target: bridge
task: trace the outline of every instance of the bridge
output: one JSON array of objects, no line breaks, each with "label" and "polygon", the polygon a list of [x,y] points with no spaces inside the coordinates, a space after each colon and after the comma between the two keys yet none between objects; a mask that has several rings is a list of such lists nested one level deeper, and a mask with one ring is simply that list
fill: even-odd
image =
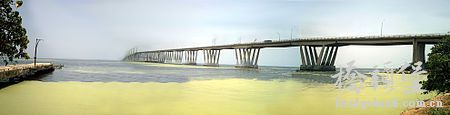
[{"label": "bridge", "polygon": [[450,36],[448,32],[447,34],[427,34],[405,35],[368,36],[336,37],[320,37],[300,38],[288,40],[267,41],[259,42],[243,43],[224,45],[219,45],[199,47],[183,48],[158,50],[148,51],[134,52],[124,57],[123,61],[134,61],[147,62],[162,63],[181,64],[196,65],[197,63],[198,52],[202,50],[203,56],[203,65],[208,66],[219,66],[220,51],[228,49],[230,50],[234,50],[236,63],[235,67],[246,68],[258,68],[258,59],[261,48],[282,47],[299,47],[300,56],[298,61],[301,61],[300,70],[311,71],[335,71],[335,67],[334,65],[339,47],[351,45],[368,45],[375,46],[398,45],[413,45],[413,52],[412,61],[415,62],[420,61],[425,62],[425,44],[436,44],[439,40]]}]

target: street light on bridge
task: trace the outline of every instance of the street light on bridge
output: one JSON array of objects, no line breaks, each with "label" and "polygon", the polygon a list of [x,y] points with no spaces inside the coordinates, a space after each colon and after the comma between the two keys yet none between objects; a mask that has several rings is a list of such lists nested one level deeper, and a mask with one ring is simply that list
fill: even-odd
[{"label": "street light on bridge", "polygon": [[383,28],[385,19],[384,21],[384,18],[381,22],[380,36],[382,37],[383,35]]}]

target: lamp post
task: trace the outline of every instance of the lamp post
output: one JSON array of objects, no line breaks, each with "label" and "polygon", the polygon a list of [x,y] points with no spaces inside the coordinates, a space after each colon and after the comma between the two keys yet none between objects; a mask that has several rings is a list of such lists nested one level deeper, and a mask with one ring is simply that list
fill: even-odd
[{"label": "lamp post", "polygon": [[290,36],[292,41],[293,37],[293,28],[291,28],[291,35]]},{"label": "lamp post", "polygon": [[212,40],[213,47],[216,43],[217,37],[215,36]]},{"label": "lamp post", "polygon": [[37,48],[40,41],[44,39],[40,39],[36,38],[36,41],[34,51],[35,55],[34,53],[34,66],[36,66],[37,52]]},{"label": "lamp post", "polygon": [[383,34],[383,30],[384,22],[384,18],[381,23],[380,35],[382,38]]},{"label": "lamp post", "polygon": [[279,32],[277,32],[279,41],[281,41],[281,36]]}]

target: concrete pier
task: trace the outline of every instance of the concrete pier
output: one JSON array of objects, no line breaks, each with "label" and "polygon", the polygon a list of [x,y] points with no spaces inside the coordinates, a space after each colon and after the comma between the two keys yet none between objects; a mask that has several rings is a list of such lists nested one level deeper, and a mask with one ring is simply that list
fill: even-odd
[{"label": "concrete pier", "polygon": [[185,52],[184,61],[185,59],[184,64],[189,65],[196,65],[197,59],[197,55],[198,53],[197,52],[199,51],[195,50],[192,50],[188,51],[183,51]]},{"label": "concrete pier", "polygon": [[299,47],[300,51],[300,58],[302,65],[300,66],[300,70],[313,71],[335,71],[334,61],[335,61],[338,48],[338,46],[327,46],[323,45],[320,49],[319,55],[317,55],[317,51],[316,46],[301,46]]},{"label": "concrete pier", "polygon": [[425,63],[425,43],[423,43],[417,40],[418,39],[413,39],[413,56],[412,58],[413,62],[417,62],[420,61],[424,63]]},{"label": "concrete pier", "polygon": [[236,63],[235,67],[242,68],[258,68],[258,64],[257,64],[259,56],[260,48],[236,48],[235,51]]},{"label": "concrete pier", "polygon": [[49,73],[53,71],[54,71],[55,67],[53,64],[49,63],[37,63],[36,65],[32,64],[24,64],[14,65],[4,66],[0,66],[0,82],[13,82],[17,80],[22,79],[27,77],[36,75],[41,74]]},{"label": "concrete pier", "polygon": [[204,65],[207,66],[219,66],[220,52],[222,50],[218,49],[205,49],[203,50],[204,58]]}]

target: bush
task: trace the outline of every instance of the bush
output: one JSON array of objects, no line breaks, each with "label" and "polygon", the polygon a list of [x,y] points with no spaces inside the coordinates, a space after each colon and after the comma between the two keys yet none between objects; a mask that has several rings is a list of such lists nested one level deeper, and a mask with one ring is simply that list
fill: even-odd
[{"label": "bush", "polygon": [[427,61],[425,67],[430,75],[427,76],[427,80],[419,82],[422,84],[421,90],[422,89],[427,90],[423,93],[426,94],[432,91],[436,91],[439,94],[444,93],[448,93],[450,90],[450,41],[450,37],[447,37],[443,39],[431,49],[432,51],[428,55],[428,63]]}]

